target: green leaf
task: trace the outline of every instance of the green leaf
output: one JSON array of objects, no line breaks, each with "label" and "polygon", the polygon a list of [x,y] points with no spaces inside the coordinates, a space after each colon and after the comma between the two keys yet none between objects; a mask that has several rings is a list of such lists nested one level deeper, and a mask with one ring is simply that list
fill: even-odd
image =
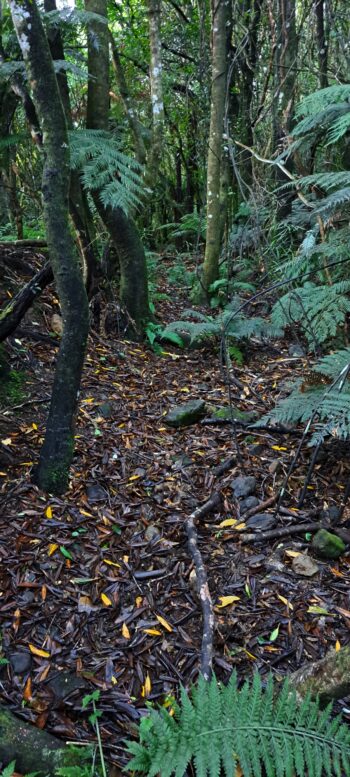
[{"label": "green leaf", "polygon": [[272,642],[276,641],[279,635],[279,624],[271,633],[269,637],[269,641]]},{"label": "green leaf", "polygon": [[60,546],[60,551],[64,557],[68,559],[73,560],[73,557],[69,550],[64,546]]}]

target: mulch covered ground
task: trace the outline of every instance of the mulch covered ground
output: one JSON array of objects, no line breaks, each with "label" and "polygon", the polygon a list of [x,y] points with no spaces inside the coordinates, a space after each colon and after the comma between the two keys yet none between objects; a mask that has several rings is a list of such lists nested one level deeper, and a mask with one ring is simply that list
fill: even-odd
[{"label": "mulch covered ground", "polygon": [[[42,441],[56,351],[49,343],[35,341],[24,335],[7,344],[14,367],[25,371],[25,399],[3,411],[0,423],[0,601],[1,655],[9,661],[0,667],[0,700],[12,709],[67,740],[94,740],[87,712],[80,711],[84,694],[100,689],[101,732],[106,754],[120,764],[124,763],[123,739],[129,735],[147,700],[160,704],[198,676],[203,623],[183,521],[216,490],[222,495],[221,507],[201,521],[197,527],[215,609],[214,670],[226,680],[234,667],[242,678],[256,669],[282,676],[323,655],[328,648],[347,644],[350,624],[350,559],[345,553],[339,562],[316,561],[319,570],[310,578],[294,570],[295,559],[310,546],[310,535],[301,529],[311,510],[340,506],[350,467],[347,452],[335,443],[327,445],[312,478],[302,510],[295,510],[311,456],[306,444],[290,481],[276,527],[301,526],[299,533],[286,538],[244,543],[246,525],[230,483],[237,475],[256,477],[255,495],[262,502],[278,494],[301,436],[238,428],[239,460],[231,426],[198,424],[182,430],[170,429],[163,418],[171,405],[198,398],[218,407],[230,403],[216,348],[182,352],[168,344],[158,356],[149,347],[102,336],[90,338],[76,432],[76,449],[70,489],[63,499],[47,497],[30,483],[30,473]],[[272,406],[290,378],[307,369],[306,359],[289,357],[288,343],[265,347],[252,343],[246,352],[246,365],[233,371],[243,388],[231,385],[232,402],[242,410],[258,410],[259,415]],[[52,297],[47,291],[25,324],[49,336]],[[169,297],[158,306],[163,322],[178,318],[188,302],[170,288]],[[230,468],[217,476],[218,464],[233,457]]]}]

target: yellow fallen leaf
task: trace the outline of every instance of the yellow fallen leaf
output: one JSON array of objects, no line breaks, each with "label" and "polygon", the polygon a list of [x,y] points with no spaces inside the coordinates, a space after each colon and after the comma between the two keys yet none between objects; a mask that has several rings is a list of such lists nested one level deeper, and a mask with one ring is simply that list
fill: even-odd
[{"label": "yellow fallen leaf", "polygon": [[121,568],[121,565],[108,559],[104,558],[102,559],[105,564],[119,568]]},{"label": "yellow fallen leaf", "polygon": [[136,607],[139,608],[142,606],[142,602],[143,600],[141,596],[137,596],[135,600]]},{"label": "yellow fallen leaf", "polygon": [[123,558],[123,562],[127,564],[129,560],[129,556],[128,555],[124,555]]},{"label": "yellow fallen leaf", "polygon": [[8,446],[12,444],[12,439],[10,438],[5,438],[1,440],[1,442],[3,445]]},{"label": "yellow fallen leaf", "polygon": [[335,651],[337,652],[341,649],[341,645],[338,639],[335,644]]},{"label": "yellow fallen leaf", "polygon": [[85,403],[90,404],[94,402],[95,401],[94,398],[85,398],[87,399],[83,399],[82,402]]},{"label": "yellow fallen leaf", "polygon": [[297,551],[289,550],[285,550],[285,555],[286,555],[291,558],[295,558],[301,555],[301,553]]},{"label": "yellow fallen leaf", "polygon": [[219,596],[220,604],[216,605],[218,609],[219,608],[223,608],[232,604],[235,602],[240,601],[240,597],[233,595],[229,595],[225,596]]},{"label": "yellow fallen leaf", "polygon": [[29,643],[29,648],[31,653],[34,655],[45,658],[50,658],[50,654],[49,652],[42,649],[36,648],[33,644]]},{"label": "yellow fallen leaf", "polygon": [[81,515],[88,517],[92,517],[94,516],[90,513],[82,509],[79,510],[79,511]]},{"label": "yellow fallen leaf", "polygon": [[32,428],[33,430],[37,430],[38,428],[37,424],[36,423],[32,423]]},{"label": "yellow fallen leaf", "polygon": [[287,448],[282,446],[274,445],[270,447],[273,449],[271,450],[282,451],[286,451],[289,449]]},{"label": "yellow fallen leaf", "polygon": [[59,546],[57,543],[50,543],[49,545],[48,552],[48,556],[52,556],[56,550]]},{"label": "yellow fallen leaf", "polygon": [[151,680],[149,674],[146,675],[146,676],[144,685],[142,686],[141,693],[142,697],[148,697],[151,691]]},{"label": "yellow fallen leaf", "polygon": [[247,656],[248,657],[253,660],[257,660],[257,657],[250,653],[247,649],[243,648],[243,651]]},{"label": "yellow fallen leaf", "polygon": [[246,526],[245,522],[238,523],[240,524],[234,526],[234,529],[238,531],[239,531],[246,528]]},{"label": "yellow fallen leaf", "polygon": [[131,636],[130,632],[126,624],[124,623],[123,622],[122,629],[122,634],[125,639],[129,640]]},{"label": "yellow fallen leaf", "polygon": [[45,516],[49,519],[51,519],[53,515],[52,509],[51,506],[48,506],[45,511]]},{"label": "yellow fallen leaf", "polygon": [[231,519],[226,519],[219,524],[219,528],[223,528],[233,526],[236,524],[237,524],[237,519],[229,518]]},{"label": "yellow fallen leaf", "polygon": [[161,616],[160,615],[156,615],[156,617],[158,621],[167,631],[172,632],[173,630],[172,626]]},{"label": "yellow fallen leaf", "polygon": [[144,630],[143,628],[143,632],[152,636],[161,636],[162,632],[156,629],[153,629],[149,628],[149,629],[145,628]]},{"label": "yellow fallen leaf", "polygon": [[142,476],[138,475],[132,475],[128,480],[128,482],[131,482],[136,480],[140,478]]},{"label": "yellow fallen leaf", "polygon": [[106,594],[102,593],[101,595],[101,599],[104,605],[107,606],[112,606],[112,602]]},{"label": "yellow fallen leaf", "polygon": [[283,596],[278,594],[277,595],[278,599],[284,603],[288,608],[293,609],[293,606],[290,601]]}]

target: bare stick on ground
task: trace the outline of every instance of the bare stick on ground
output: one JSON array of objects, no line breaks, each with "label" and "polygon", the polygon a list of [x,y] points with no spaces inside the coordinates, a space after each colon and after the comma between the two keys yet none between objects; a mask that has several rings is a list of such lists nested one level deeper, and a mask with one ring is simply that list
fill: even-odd
[{"label": "bare stick on ground", "polygon": [[185,527],[188,539],[189,551],[195,566],[197,585],[197,589],[201,604],[203,619],[203,630],[201,652],[201,672],[206,680],[210,679],[212,672],[213,648],[214,616],[212,600],[208,584],[207,575],[200,550],[198,546],[198,532],[194,523],[206,515],[220,505],[221,499],[219,493],[214,493],[202,506],[197,508],[189,517],[185,522]]}]

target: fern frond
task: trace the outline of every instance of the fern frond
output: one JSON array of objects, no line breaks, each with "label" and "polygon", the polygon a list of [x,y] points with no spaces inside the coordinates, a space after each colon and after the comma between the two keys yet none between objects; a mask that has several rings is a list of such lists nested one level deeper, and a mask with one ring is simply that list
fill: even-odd
[{"label": "fern frond", "polygon": [[235,672],[226,687],[220,686],[215,677],[208,683],[202,677],[189,696],[182,687],[181,692],[181,705],[173,718],[162,709],[158,712],[152,710],[149,717],[142,720],[139,729],[139,743],[127,742],[127,749],[132,757],[126,769],[142,772],[150,777],[182,776],[191,761],[197,777],[219,777],[223,772],[226,777],[233,777],[238,762],[244,777],[261,777],[263,772],[269,777],[305,777],[320,777],[324,771],[327,775],[350,774],[350,731],[337,718],[332,721],[330,708],[320,715],[318,705],[307,698],[299,705],[287,682],[283,684],[276,696],[272,677],[264,689],[257,672],[251,685],[247,680],[239,691]]},{"label": "fern frond", "polygon": [[274,305],[271,312],[271,320],[274,325],[282,328],[288,325],[299,323],[309,343],[323,343],[328,339],[335,336],[339,327],[343,325],[347,314],[350,310],[350,300],[346,295],[350,289],[350,281],[343,281],[330,286],[326,285],[318,286],[310,282],[306,283],[302,287],[291,290],[281,297]]},{"label": "fern frond", "polygon": [[59,10],[55,10],[45,13],[43,17],[44,23],[48,26],[57,26],[61,25],[74,26],[80,25],[87,26],[92,22],[98,22],[106,25],[108,22],[106,18],[96,13],[77,9],[67,5]]},{"label": "fern frond", "polygon": [[140,205],[143,193],[143,185],[141,175],[142,169],[138,162],[125,155],[120,149],[117,140],[107,132],[96,130],[74,130],[69,133],[71,156],[71,168],[81,170],[82,185],[88,190],[98,190],[103,206],[120,207],[126,212]]},{"label": "fern frond", "polygon": [[324,129],[338,121],[340,116],[348,114],[350,109],[350,103],[346,102],[338,103],[331,103],[311,114],[309,114],[298,123],[293,129],[293,137],[298,137],[307,133],[315,129],[321,130]]},{"label": "fern frond", "polygon": [[327,133],[327,141],[326,146],[330,145],[335,143],[343,137],[350,128],[350,104],[348,104],[347,113],[344,115],[340,116],[337,120],[333,122]]},{"label": "fern frond", "polygon": [[[331,215],[334,211],[338,209],[342,206],[350,201],[350,184],[349,186],[338,189],[322,200],[318,203],[315,212],[323,215],[323,217]],[[350,183],[350,175],[349,177],[349,185]]]},{"label": "fern frond", "polygon": [[350,84],[343,84],[341,85],[334,85],[314,92],[304,98],[298,106],[296,110],[296,117],[310,115],[318,112],[326,106],[336,102],[347,101],[349,102],[349,111],[350,109]]}]

